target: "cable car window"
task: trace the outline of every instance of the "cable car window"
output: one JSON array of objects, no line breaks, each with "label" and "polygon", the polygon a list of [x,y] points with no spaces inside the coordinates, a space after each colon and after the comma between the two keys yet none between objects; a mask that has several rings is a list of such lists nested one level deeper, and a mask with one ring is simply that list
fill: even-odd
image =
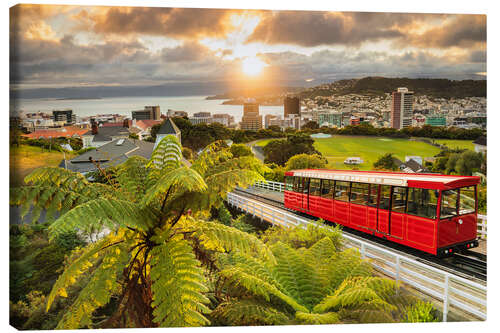
[{"label": "cable car window", "polygon": [[309,192],[309,184],[310,178],[302,178],[303,182],[302,183],[302,193],[304,194],[308,194]]},{"label": "cable car window", "polygon": [[320,196],[320,191],[321,179],[313,178],[311,178],[310,181],[310,193],[308,193],[312,196]]},{"label": "cable car window", "polygon": [[460,196],[459,205],[460,203],[459,211],[460,215],[474,213],[476,209],[476,199],[475,201],[476,193],[475,194],[476,187],[474,186],[470,186],[468,187],[460,188],[459,190]]},{"label": "cable car window", "polygon": [[285,177],[286,183],[285,191],[290,191],[294,190],[294,177],[292,176],[287,176]]},{"label": "cable car window", "polygon": [[458,215],[458,200],[459,196],[458,194],[458,190],[444,190],[443,192],[442,190],[441,209],[441,216],[440,214],[441,219],[453,217]]},{"label": "cable car window", "polygon": [[398,187],[394,186],[393,188],[392,199],[392,211],[394,212],[405,213],[406,207],[406,200],[407,188],[405,187]]},{"label": "cable car window", "polygon": [[369,184],[363,183],[357,183],[353,182],[352,185],[350,195],[350,202],[354,204],[366,205],[368,204],[369,190]]},{"label": "cable car window", "polygon": [[336,181],[335,184],[335,200],[343,201],[348,202],[349,200],[349,194],[350,182],[342,181]]},{"label": "cable car window", "polygon": [[321,196],[322,198],[331,199],[333,198],[334,185],[334,181],[332,180],[327,180],[323,179],[322,181],[321,192]]},{"label": "cable car window", "polygon": [[379,185],[373,184],[369,184],[368,198],[367,203],[368,206],[375,207],[377,206],[377,202]]},{"label": "cable car window", "polygon": [[381,193],[380,194],[380,198],[379,209],[383,209],[388,210],[390,209],[390,200],[391,186],[387,185],[381,185],[381,190],[380,188]]},{"label": "cable car window", "polygon": [[438,191],[434,190],[417,188],[409,188],[407,209],[407,213],[413,215],[419,216],[432,219],[436,219],[438,196]]},{"label": "cable car window", "polygon": [[296,176],[294,185],[295,187],[295,192],[297,192],[301,193],[303,188],[303,178],[301,177],[297,177]]}]

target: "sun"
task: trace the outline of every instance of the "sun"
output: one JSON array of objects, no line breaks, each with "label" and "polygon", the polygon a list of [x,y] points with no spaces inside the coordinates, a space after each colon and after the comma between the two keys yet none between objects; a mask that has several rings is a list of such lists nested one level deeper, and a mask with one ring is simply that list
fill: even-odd
[{"label": "sun", "polygon": [[266,63],[259,59],[254,57],[246,57],[242,62],[242,71],[247,75],[251,76],[255,76],[261,73],[263,69],[266,65]]}]

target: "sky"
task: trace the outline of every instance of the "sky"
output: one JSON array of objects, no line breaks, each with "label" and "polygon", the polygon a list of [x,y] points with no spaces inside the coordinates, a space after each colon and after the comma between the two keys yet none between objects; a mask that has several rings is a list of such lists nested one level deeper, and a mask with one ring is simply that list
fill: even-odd
[{"label": "sky", "polygon": [[225,82],[232,84],[251,83],[259,85],[312,85],[341,79],[367,76],[465,78],[486,78],[486,15],[297,11],[124,7],[41,5],[18,5],[10,9],[10,89],[110,86],[124,86],[174,84],[207,84]]}]

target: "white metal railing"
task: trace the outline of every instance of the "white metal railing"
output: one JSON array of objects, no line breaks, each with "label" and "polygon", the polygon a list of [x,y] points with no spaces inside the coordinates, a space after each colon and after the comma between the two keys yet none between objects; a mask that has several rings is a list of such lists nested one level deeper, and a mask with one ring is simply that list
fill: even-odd
[{"label": "white metal railing", "polygon": [[[268,181],[257,181],[252,187],[256,187],[274,191],[283,192],[285,188],[285,184],[280,182]],[[487,215],[478,214],[477,231],[478,237],[481,239],[487,239]]]},{"label": "white metal railing", "polygon": [[487,215],[478,214],[477,229],[478,237],[481,239],[486,239],[487,237]]},{"label": "white metal railing", "polygon": [[285,184],[280,182],[268,181],[258,181],[252,186],[258,187],[269,190],[281,192],[284,192]]},{"label": "white metal railing", "polygon": [[[438,269],[370,243],[345,234],[343,234],[345,246],[358,248],[362,257],[371,259],[375,269],[384,274],[391,277],[397,281],[401,281],[425,294],[430,296],[439,301],[442,307],[443,321],[447,321],[448,314],[451,309],[465,312],[481,320],[486,320],[486,286],[463,278],[445,271]],[[227,196],[227,203],[275,225],[280,225],[285,227],[300,226],[306,226],[314,221],[301,217],[282,209],[230,192]]]}]

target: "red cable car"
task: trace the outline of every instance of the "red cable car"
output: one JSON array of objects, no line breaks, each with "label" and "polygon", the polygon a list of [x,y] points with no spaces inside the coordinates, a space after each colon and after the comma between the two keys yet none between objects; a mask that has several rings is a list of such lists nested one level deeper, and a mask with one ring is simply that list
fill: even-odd
[{"label": "red cable car", "polygon": [[286,184],[284,196],[284,203],[287,208],[298,211],[358,230],[438,256],[446,255],[456,251],[478,246],[477,235],[477,185],[480,181],[480,177],[431,174],[417,174],[365,171],[304,169],[285,172]]}]

